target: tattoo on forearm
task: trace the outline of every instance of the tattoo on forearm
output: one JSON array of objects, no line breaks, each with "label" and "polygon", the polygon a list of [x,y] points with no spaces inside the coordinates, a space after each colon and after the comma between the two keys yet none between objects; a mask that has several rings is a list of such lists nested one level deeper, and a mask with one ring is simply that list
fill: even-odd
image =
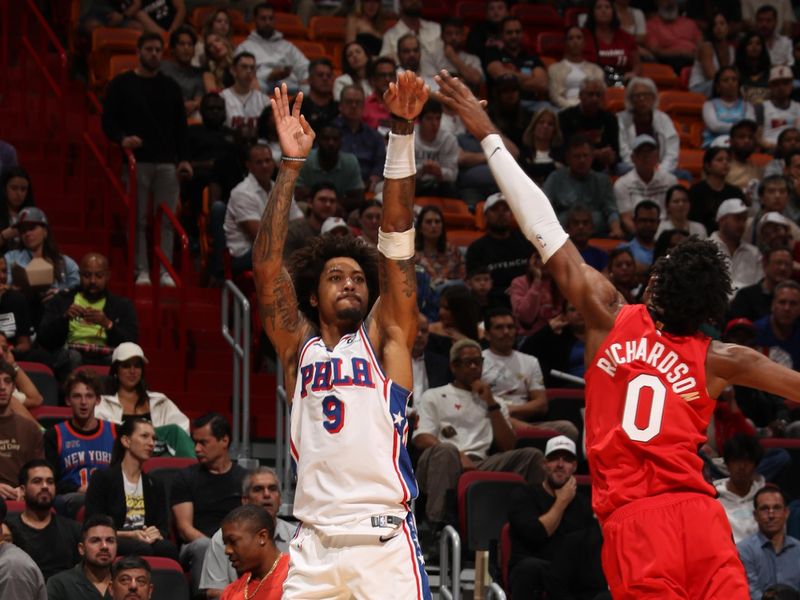
[{"label": "tattoo on forearm", "polygon": [[[412,298],[416,292],[416,281],[415,262],[413,258],[404,260],[392,260],[381,256],[379,266],[379,277],[380,289],[382,293],[389,293],[393,278],[396,278],[396,290],[391,290],[401,294],[406,298]],[[394,269],[389,267],[390,264],[395,265]]]},{"label": "tattoo on forearm", "polygon": [[271,284],[271,302],[261,302],[259,307],[263,320],[267,322],[272,330],[281,330],[291,333],[298,332],[301,322],[301,318],[298,310],[294,287],[288,273],[284,270]]},{"label": "tattoo on forearm", "polygon": [[280,170],[261,220],[258,232],[254,242],[252,258],[254,264],[270,259],[281,259],[287,235],[289,215],[295,183],[298,175],[298,170],[282,167]]}]

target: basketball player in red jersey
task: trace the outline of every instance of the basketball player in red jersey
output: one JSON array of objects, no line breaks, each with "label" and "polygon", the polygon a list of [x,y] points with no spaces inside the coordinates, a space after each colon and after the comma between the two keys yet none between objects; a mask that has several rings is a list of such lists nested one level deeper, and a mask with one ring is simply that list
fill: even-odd
[{"label": "basketball player in red jersey", "polygon": [[723,319],[731,284],[724,258],[713,243],[691,240],[674,249],[654,266],[644,305],[628,305],[605,277],[585,263],[560,224],[547,198],[511,157],[481,105],[464,84],[444,72],[438,77],[440,101],[458,113],[468,130],[480,140],[491,170],[522,230],[538,250],[565,297],[580,310],[586,322],[586,443],[593,484],[593,505],[604,530],[603,566],[614,600],[687,599],[745,600],[749,598],[747,579],[733,543],[731,530],[713,487],[704,480],[698,448],[706,439],[706,430],[718,396],[726,386],[735,384],[758,388],[786,398],[800,400],[800,374],[780,366],[749,348],[712,341],[699,331],[700,325]]}]

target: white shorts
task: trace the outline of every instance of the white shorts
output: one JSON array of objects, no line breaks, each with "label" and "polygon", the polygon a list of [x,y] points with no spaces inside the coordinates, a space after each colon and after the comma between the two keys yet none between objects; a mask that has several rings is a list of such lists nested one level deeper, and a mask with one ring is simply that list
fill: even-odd
[{"label": "white shorts", "polygon": [[430,600],[431,596],[417,535],[413,514],[409,513],[401,525],[382,538],[379,532],[372,536],[355,536],[347,535],[325,536],[310,526],[302,524],[290,545],[290,567],[283,589],[283,600],[392,600]]}]

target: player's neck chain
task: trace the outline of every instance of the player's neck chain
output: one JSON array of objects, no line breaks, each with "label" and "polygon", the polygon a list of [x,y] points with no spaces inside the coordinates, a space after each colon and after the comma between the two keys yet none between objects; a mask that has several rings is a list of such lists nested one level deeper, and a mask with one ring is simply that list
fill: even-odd
[{"label": "player's neck chain", "polygon": [[245,600],[250,600],[254,598],[258,592],[261,586],[269,577],[274,571],[284,553],[279,553],[270,569],[263,578],[262,578],[252,594],[253,595],[248,594],[248,590],[250,582],[252,578],[252,572],[248,574],[247,580],[243,591],[243,595]]}]

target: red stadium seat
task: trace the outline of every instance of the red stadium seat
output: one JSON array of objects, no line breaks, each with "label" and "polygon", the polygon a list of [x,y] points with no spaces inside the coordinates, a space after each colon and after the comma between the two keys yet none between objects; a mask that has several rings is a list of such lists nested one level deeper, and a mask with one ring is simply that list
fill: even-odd
[{"label": "red stadium seat", "polygon": [[178,470],[197,464],[197,460],[193,458],[179,457],[155,457],[151,458],[144,463],[142,468],[143,472],[148,474],[152,472],[164,469],[169,469]]},{"label": "red stadium seat", "polygon": [[311,17],[309,24],[309,33],[311,40],[322,43],[328,53],[332,55],[336,54],[336,46],[345,42],[346,17],[320,15]]},{"label": "red stadium seat", "polygon": [[31,414],[36,418],[40,425],[46,429],[71,418],[72,414],[71,408],[64,406],[51,406],[43,405],[30,410]]},{"label": "red stadium seat", "polygon": [[511,543],[510,528],[510,524],[506,523],[501,529],[499,546],[498,549],[498,559],[501,575],[501,582],[502,586],[506,592],[509,592],[509,565],[512,547]]},{"label": "red stadium seat", "polygon": [[565,35],[561,32],[544,31],[537,34],[535,42],[535,51],[540,57],[547,56],[559,60],[563,57],[565,45]]},{"label": "red stadium seat", "polygon": [[677,77],[673,68],[665,64],[657,63],[643,62],[641,66],[641,76],[651,78],[659,89],[670,88],[681,88],[681,80]]},{"label": "red stadium seat", "polygon": [[477,0],[463,0],[457,3],[455,9],[455,15],[463,20],[468,26],[472,26],[476,23],[485,19],[486,15],[486,2]]},{"label": "red stadium seat", "polygon": [[74,372],[89,372],[101,377],[107,376],[109,374],[110,368],[108,365],[88,365],[82,365],[76,368]]},{"label": "red stadium seat", "polygon": [[299,16],[295,14],[286,12],[274,12],[274,26],[276,30],[281,32],[285,38],[293,40],[302,39],[308,39],[309,35],[307,28],[303,24]]}]

